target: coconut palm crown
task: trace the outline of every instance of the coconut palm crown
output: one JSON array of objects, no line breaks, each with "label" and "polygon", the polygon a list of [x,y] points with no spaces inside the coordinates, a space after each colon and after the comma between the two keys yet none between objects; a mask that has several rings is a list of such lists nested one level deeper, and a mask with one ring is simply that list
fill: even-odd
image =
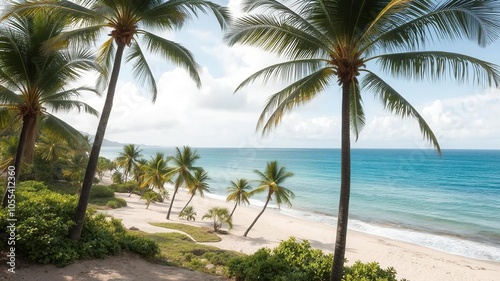
[{"label": "coconut palm crown", "polygon": [[[74,109],[81,110],[94,115],[98,115],[97,111],[84,102],[76,100],[84,91],[96,92],[88,87],[70,87],[68,84],[81,78],[84,70],[98,69],[91,52],[81,48],[54,48],[49,51],[44,51],[44,45],[51,39],[61,34],[66,21],[44,13],[38,13],[26,17],[12,16],[3,21],[0,26],[0,122],[22,123],[14,162],[15,172],[15,179],[20,173],[22,159],[29,163],[33,160],[36,139],[39,135],[39,129],[43,127],[46,134],[61,138],[69,142],[82,144],[84,142],[82,134],[65,122],[51,113],[65,111]],[[4,196],[3,205],[8,197]]]},{"label": "coconut palm crown", "polygon": [[400,91],[392,87],[375,72],[379,71],[393,77],[420,81],[434,81],[450,78],[460,83],[470,81],[477,85],[499,86],[500,72],[498,67],[490,63],[462,54],[448,52],[441,50],[431,51],[429,44],[462,39],[474,41],[482,47],[498,38],[500,27],[500,1],[493,0],[475,1],[453,0],[434,1],[430,0],[375,0],[371,1],[335,0],[296,0],[292,1],[262,0],[247,0],[242,3],[243,11],[248,13],[234,21],[225,38],[229,45],[241,44],[254,46],[281,56],[286,61],[265,68],[255,73],[242,82],[236,91],[260,78],[265,82],[277,79],[289,84],[269,98],[259,119],[257,128],[262,128],[263,133],[267,133],[276,126],[287,112],[308,102],[334,84],[338,84],[341,89],[342,118],[341,187],[334,261],[331,280],[340,280],[342,276],[347,228],[350,187],[350,129],[357,140],[365,121],[362,104],[362,93],[369,92],[381,101],[384,107],[399,116],[415,118],[424,137],[441,153],[437,138],[421,115],[403,96]]}]

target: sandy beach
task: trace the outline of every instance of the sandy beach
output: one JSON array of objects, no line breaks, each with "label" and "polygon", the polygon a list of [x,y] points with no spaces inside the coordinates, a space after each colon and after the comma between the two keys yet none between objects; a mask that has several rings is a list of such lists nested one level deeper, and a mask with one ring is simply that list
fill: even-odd
[{"label": "sandy beach", "polygon": [[[446,281],[490,281],[499,280],[500,272],[500,263],[496,262],[477,260],[445,253],[421,246],[349,230],[346,257],[350,263],[359,260],[363,262],[377,261],[384,267],[392,266],[397,270],[399,278],[406,278],[413,281],[427,281],[431,280]],[[274,247],[291,236],[309,241],[313,247],[329,252],[333,251],[335,235],[335,228],[331,226],[284,215],[275,209],[267,209],[246,238],[242,235],[260,210],[260,207],[250,206],[238,206],[233,217],[233,228],[228,235],[221,235],[222,241],[208,244],[221,248],[250,254],[262,247]],[[128,229],[133,226],[147,232],[164,232],[168,230],[150,225],[149,222],[164,222],[168,208],[168,203],[154,203],[150,205],[149,209],[145,209],[144,200],[139,201],[138,195],[117,194],[117,197],[127,199],[128,207],[104,211],[121,220]],[[196,222],[188,222],[177,217],[178,213],[185,204],[189,198],[185,190],[180,190],[177,196],[172,210],[171,221],[209,227],[211,222],[200,220],[204,213],[213,206],[227,207],[230,211],[234,204],[206,197],[194,197],[191,203],[197,213]]]}]

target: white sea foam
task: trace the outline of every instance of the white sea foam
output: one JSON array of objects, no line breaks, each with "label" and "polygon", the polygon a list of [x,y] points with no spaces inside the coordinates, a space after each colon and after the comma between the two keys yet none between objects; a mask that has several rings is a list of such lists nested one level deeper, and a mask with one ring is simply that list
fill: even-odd
[{"label": "white sea foam", "polygon": [[[467,257],[484,260],[500,261],[500,248],[498,247],[477,242],[454,237],[446,236],[406,229],[400,229],[368,223],[352,219],[349,222],[349,228],[357,231],[401,241],[412,243],[434,249],[444,252]],[[335,226],[337,222],[336,218],[329,216],[291,209],[284,208],[280,210],[283,214],[304,219],[312,220]]]}]

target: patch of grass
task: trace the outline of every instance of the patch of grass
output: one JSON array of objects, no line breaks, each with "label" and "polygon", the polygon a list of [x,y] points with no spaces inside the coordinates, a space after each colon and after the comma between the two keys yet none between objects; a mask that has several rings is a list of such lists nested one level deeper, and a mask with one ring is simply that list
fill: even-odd
[{"label": "patch of grass", "polygon": [[[240,258],[246,255],[238,252],[223,250],[215,247],[199,244],[193,241],[186,235],[179,233],[147,233],[139,231],[133,231],[134,234],[156,241],[160,247],[161,254],[156,257],[154,261],[163,264],[186,268],[193,270],[222,275],[227,275],[227,263],[234,258]],[[213,264],[214,268],[206,268],[207,264]]]},{"label": "patch of grass", "polygon": [[67,182],[61,182],[53,182],[47,185],[49,190],[56,192],[60,194],[68,194],[73,195],[78,194],[79,187],[78,184],[71,183]]},{"label": "patch of grass", "polygon": [[201,243],[206,242],[217,242],[222,241],[220,237],[213,233],[213,231],[209,228],[198,227],[189,225],[177,223],[156,223],[154,222],[150,224],[155,226],[178,230],[186,233],[195,239],[196,241]]}]

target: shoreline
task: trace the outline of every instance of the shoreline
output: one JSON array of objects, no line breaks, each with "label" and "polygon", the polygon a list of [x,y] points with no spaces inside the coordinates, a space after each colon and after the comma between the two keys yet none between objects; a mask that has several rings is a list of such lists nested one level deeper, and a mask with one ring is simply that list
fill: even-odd
[{"label": "shoreline", "polygon": [[[398,278],[406,278],[413,281],[420,280],[424,281],[431,280],[475,280],[494,281],[500,274],[500,262],[469,258],[448,253],[411,243],[374,235],[349,229],[347,242],[346,257],[350,264],[357,260],[364,262],[378,261],[383,268],[392,266],[398,271]],[[262,208],[254,206],[238,206],[233,216],[233,229],[226,235],[220,235],[223,241],[214,243],[205,243],[222,249],[239,251],[250,255],[262,247],[274,248],[280,241],[285,240],[292,236],[302,240],[308,240],[314,248],[318,248],[329,253],[333,252],[335,237],[335,227],[320,222],[312,221],[281,213],[276,209],[267,209],[249,233],[248,237],[243,237],[244,232]],[[117,197],[126,199],[128,207],[111,210],[102,211],[122,220],[123,224],[128,228],[133,226],[147,232],[168,232],[168,229],[152,226],[147,222],[166,222],[165,216],[170,202],[160,203],[153,203],[146,210],[144,200],[138,201],[139,197],[135,194],[128,198],[128,194],[117,193]],[[197,213],[195,222],[178,219],[177,214],[186,203],[189,198],[185,190],[179,190],[172,209],[171,222],[177,222],[200,226],[210,226],[210,221],[199,221],[208,209],[215,206],[226,207],[231,211],[235,204],[208,197],[202,198],[195,196],[191,203]],[[222,227],[227,230],[227,226]]]}]

